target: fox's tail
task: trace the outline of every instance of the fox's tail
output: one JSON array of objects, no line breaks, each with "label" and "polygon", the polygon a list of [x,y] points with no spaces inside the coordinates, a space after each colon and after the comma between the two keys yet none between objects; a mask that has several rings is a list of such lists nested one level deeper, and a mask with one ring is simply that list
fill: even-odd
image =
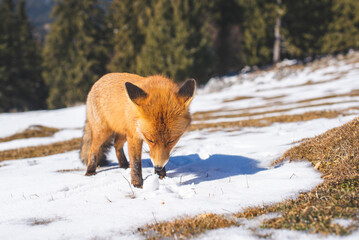
[{"label": "fox's tail", "polygon": [[[80,158],[85,165],[87,165],[91,146],[92,142],[92,131],[87,121],[86,120],[85,125],[83,131],[83,135],[80,148]],[[102,145],[100,148],[98,155],[98,164],[99,166],[103,166],[108,165],[108,162],[106,158],[106,155],[109,149],[112,145],[113,138],[114,138],[112,134]]]}]

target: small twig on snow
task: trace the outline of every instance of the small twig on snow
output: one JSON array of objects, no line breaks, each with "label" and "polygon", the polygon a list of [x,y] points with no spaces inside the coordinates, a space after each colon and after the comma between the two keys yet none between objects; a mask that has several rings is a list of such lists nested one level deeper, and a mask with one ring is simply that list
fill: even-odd
[{"label": "small twig on snow", "polygon": [[127,181],[132,192],[133,197],[135,197],[135,194],[132,187],[130,181],[121,173],[123,172],[120,172],[124,179]]}]

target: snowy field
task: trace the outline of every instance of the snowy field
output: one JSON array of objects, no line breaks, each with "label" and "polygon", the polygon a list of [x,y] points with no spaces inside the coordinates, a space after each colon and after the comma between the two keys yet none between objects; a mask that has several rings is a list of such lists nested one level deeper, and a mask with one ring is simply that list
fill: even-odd
[{"label": "snowy field", "polygon": [[[250,127],[231,129],[207,129],[187,132],[179,142],[167,166],[168,176],[161,181],[154,173],[145,145],[143,156],[143,169],[144,185],[142,190],[129,186],[130,170],[119,169],[113,148],[108,157],[112,162],[109,166],[98,169],[98,174],[90,177],[84,176],[85,168],[79,160],[79,150],[45,157],[0,162],[0,239],[143,239],[136,229],[147,224],[182,216],[208,212],[219,213],[237,212],[246,207],[278,202],[290,198],[295,198],[301,191],[307,191],[322,182],[321,175],[307,161],[286,163],[274,168],[270,164],[301,139],[317,135],[331,128],[339,126],[358,116],[359,90],[359,54],[355,52],[346,57],[326,59],[302,68],[290,67],[211,80],[204,88],[199,90],[191,107],[191,113],[210,111],[205,119],[194,117],[193,124],[220,122],[232,122],[273,116],[299,114],[311,111],[337,110],[343,113],[338,118],[321,118],[303,122],[276,123],[263,127]],[[52,137],[23,139],[0,143],[0,151],[22,147],[46,144],[80,137],[85,119],[85,105],[59,110],[0,114],[0,137],[8,136],[35,124],[62,129]],[[240,227],[208,231],[197,239],[257,239],[249,227],[259,225],[258,219],[246,223]],[[323,236],[290,231],[269,229],[275,239],[323,239]],[[347,237],[328,236],[331,239],[359,239],[359,231]],[[40,221],[45,224],[35,224]]]}]

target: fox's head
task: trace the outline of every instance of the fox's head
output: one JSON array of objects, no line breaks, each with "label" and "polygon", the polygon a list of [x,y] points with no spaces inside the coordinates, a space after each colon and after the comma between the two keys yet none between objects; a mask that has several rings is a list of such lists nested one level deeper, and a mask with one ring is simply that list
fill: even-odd
[{"label": "fox's head", "polygon": [[172,149],[189,126],[191,121],[191,117],[189,111],[189,106],[193,98],[196,86],[195,80],[192,79],[185,81],[183,85],[179,87],[168,79],[160,76],[154,76],[145,83],[141,88],[129,82],[125,83],[128,96],[137,109],[138,114],[137,119],[137,131],[148,145],[150,149],[150,156],[155,170],[159,171],[165,166],[169,159],[170,153]]}]

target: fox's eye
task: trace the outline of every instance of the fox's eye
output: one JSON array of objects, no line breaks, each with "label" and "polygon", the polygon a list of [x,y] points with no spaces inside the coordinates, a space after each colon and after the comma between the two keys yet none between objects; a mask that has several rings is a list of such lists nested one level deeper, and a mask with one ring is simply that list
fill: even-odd
[{"label": "fox's eye", "polygon": [[145,137],[147,141],[151,142],[149,143],[153,143],[155,142],[151,140],[146,137]]},{"label": "fox's eye", "polygon": [[169,141],[168,144],[172,143],[176,140],[171,140],[173,141]]}]

